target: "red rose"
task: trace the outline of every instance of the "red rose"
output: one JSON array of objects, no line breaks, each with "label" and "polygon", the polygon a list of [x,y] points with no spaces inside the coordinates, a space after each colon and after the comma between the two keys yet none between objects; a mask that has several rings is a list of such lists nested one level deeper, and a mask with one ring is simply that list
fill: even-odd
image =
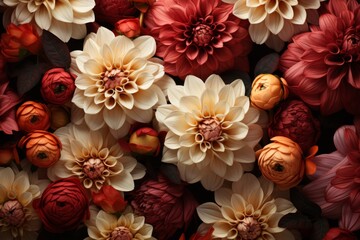
[{"label": "red rose", "polygon": [[55,104],[63,104],[71,100],[72,97],[75,90],[75,85],[74,80],[76,79],[76,75],[65,71],[63,68],[55,68],[48,70],[45,74],[42,79],[41,93],[44,100],[50,103]]},{"label": "red rose", "polygon": [[127,203],[120,192],[109,185],[106,185],[101,188],[99,192],[92,192],[92,197],[94,204],[102,208],[105,212],[109,213],[113,213],[122,211],[126,208]]},{"label": "red rose", "polygon": [[61,179],[54,182],[50,183],[44,191],[40,199],[35,199],[33,202],[33,207],[37,212],[46,230],[53,233],[59,233],[76,229],[80,223],[89,218],[89,199],[85,189],[77,178],[68,178],[66,179]]},{"label": "red rose", "polygon": [[122,34],[129,38],[136,37],[140,35],[140,22],[138,18],[134,18],[130,19],[123,19],[118,21],[115,25],[115,30],[120,34]]},{"label": "red rose", "polygon": [[356,236],[349,231],[345,229],[337,228],[331,228],[326,234],[323,240],[356,240]]}]

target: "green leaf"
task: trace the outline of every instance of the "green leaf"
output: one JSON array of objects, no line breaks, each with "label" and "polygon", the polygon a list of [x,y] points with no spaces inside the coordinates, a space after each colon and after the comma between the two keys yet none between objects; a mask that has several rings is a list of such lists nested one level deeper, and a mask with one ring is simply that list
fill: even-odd
[{"label": "green leaf", "polygon": [[71,59],[69,49],[67,45],[61,40],[49,31],[43,30],[43,33],[41,37],[44,52],[46,56],[50,62],[54,67],[58,67],[62,68],[67,69],[70,67],[71,63]]},{"label": "green leaf", "polygon": [[277,70],[280,58],[279,54],[277,53],[272,53],[267,55],[266,55],[259,60],[256,65],[254,71],[254,75],[256,76],[260,74],[270,73],[270,74],[276,71]]},{"label": "green leaf", "polygon": [[308,199],[300,192],[298,188],[292,188],[290,191],[290,199],[291,201],[297,209],[297,210],[311,218],[319,218],[321,215],[321,208],[316,204],[312,202]]},{"label": "green leaf", "polygon": [[279,222],[279,227],[291,229],[308,230],[312,228],[312,223],[310,219],[306,216],[298,212],[294,213],[290,213],[282,217]]}]

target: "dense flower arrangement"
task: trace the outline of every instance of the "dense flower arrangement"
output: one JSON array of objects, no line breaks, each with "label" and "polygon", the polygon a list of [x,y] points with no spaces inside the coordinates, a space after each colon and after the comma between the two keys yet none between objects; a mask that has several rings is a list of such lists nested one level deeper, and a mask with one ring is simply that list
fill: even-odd
[{"label": "dense flower arrangement", "polygon": [[193,240],[228,239],[241,240],[360,239],[360,3],[356,0],[66,0],[0,0],[0,11],[2,19],[0,46],[0,240],[92,239],[115,240]]}]

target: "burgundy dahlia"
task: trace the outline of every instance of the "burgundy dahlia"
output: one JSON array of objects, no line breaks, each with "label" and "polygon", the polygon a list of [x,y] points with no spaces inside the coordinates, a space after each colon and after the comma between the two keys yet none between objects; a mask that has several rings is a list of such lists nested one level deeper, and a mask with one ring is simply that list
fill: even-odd
[{"label": "burgundy dahlia", "polygon": [[157,180],[146,180],[138,189],[134,191],[134,198],[131,202],[131,206],[134,208],[134,212],[137,214],[145,217],[147,223],[151,224],[154,228],[154,235],[157,239],[162,240],[171,239],[170,237],[174,235],[176,231],[185,227],[185,228],[192,218],[197,205],[195,198],[190,193],[183,185],[174,184],[163,176],[159,176]]},{"label": "burgundy dahlia", "polygon": [[327,12],[321,15],[319,21],[319,26],[312,26],[311,31],[300,34],[294,37],[293,41],[285,52],[281,57],[280,64],[280,68],[284,73],[284,77],[288,83],[290,91],[302,98],[307,103],[312,106],[320,109],[321,113],[326,115],[334,113],[344,108],[349,112],[353,114],[360,114],[360,108],[358,104],[360,101],[360,4],[355,0],[330,0],[327,5]]},{"label": "burgundy dahlia", "polygon": [[320,136],[320,125],[318,120],[314,118],[309,107],[303,102],[298,100],[293,100],[291,101],[287,101],[280,105],[273,118],[269,126],[268,131],[270,138],[277,136],[284,136],[289,138],[299,144],[305,154],[311,146],[316,145],[317,140]]},{"label": "burgundy dahlia", "polygon": [[165,71],[171,75],[178,76],[183,79],[190,74],[205,79],[213,73],[220,73],[235,67],[246,72],[248,68],[247,54],[250,52],[252,44],[247,29],[247,23],[243,22],[232,14],[232,5],[225,3],[220,0],[189,0],[185,1],[173,0],[159,0],[153,4],[145,18],[145,24],[150,34],[157,40],[157,55],[164,59]]}]

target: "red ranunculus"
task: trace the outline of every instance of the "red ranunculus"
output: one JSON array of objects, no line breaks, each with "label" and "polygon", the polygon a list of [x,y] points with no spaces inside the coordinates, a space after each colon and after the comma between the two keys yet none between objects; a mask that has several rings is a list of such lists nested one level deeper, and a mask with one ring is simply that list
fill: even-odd
[{"label": "red ranunculus", "polygon": [[76,75],[68,72],[61,68],[55,68],[48,70],[45,74],[42,79],[41,86],[41,93],[45,101],[54,104],[63,104],[71,100],[72,97],[75,90],[75,83]]},{"label": "red ranunculus", "polygon": [[127,205],[127,203],[124,199],[121,193],[110,185],[106,185],[101,188],[99,192],[92,192],[92,197],[94,204],[102,208],[105,212],[110,213],[114,213],[123,211]]},{"label": "red ranunculus", "polygon": [[154,228],[154,237],[160,240],[164,240],[169,239],[178,230],[185,227],[186,228],[188,223],[190,222],[197,206],[197,203],[193,196],[186,190],[185,186],[172,183],[166,178],[160,175],[157,180],[146,180],[139,188],[134,191],[134,198],[131,203],[135,213],[145,217],[147,223],[151,224]]},{"label": "red ranunculus", "polygon": [[137,16],[139,13],[137,9],[134,6],[129,0],[95,0],[96,5],[95,5],[94,9],[95,17],[96,22],[114,25],[118,20]]},{"label": "red ranunculus", "polygon": [[331,228],[326,234],[323,240],[355,240],[357,239],[355,235],[351,232],[347,230],[339,228]]},{"label": "red ranunculus", "polygon": [[61,179],[54,182],[50,183],[44,191],[40,199],[35,199],[33,202],[33,206],[40,218],[46,230],[53,233],[60,233],[76,229],[84,220],[88,219],[90,215],[89,210],[89,199],[85,190],[78,178],[68,178],[66,179]]}]

